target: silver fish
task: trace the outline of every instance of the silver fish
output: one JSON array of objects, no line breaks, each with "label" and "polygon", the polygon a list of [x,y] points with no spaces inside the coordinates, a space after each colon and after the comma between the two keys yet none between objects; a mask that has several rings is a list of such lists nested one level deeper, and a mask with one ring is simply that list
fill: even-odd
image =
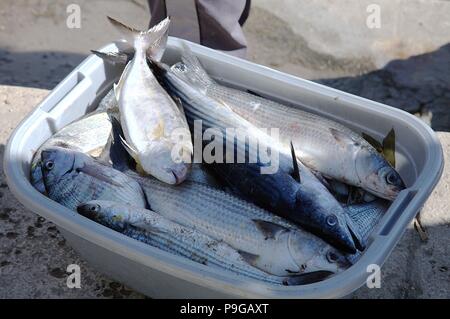
[{"label": "silver fish", "polygon": [[167,18],[148,31],[139,31],[126,26],[109,17],[111,23],[123,32],[126,41],[134,46],[134,56],[126,66],[118,83],[114,88],[120,111],[121,121],[125,139],[124,143],[132,156],[143,171],[169,184],[178,184],[185,180],[190,165],[193,149],[189,129],[182,111],[161,86],[153,75],[147,63],[148,50],[155,48],[161,52],[162,48],[160,42],[167,38],[167,32],[170,20]]},{"label": "silver fish", "polygon": [[48,197],[74,211],[79,204],[96,199],[107,200],[111,200],[139,207],[146,207],[147,203],[141,188],[139,184],[134,180],[126,175],[112,168],[97,162],[88,155],[73,150],[58,147],[54,147],[42,150],[41,155],[43,180]]},{"label": "silver fish", "polygon": [[[170,71],[167,66],[160,63],[153,62],[154,73],[172,94],[181,100],[189,123],[193,127],[195,120],[202,120],[202,128],[204,132],[209,128],[217,129],[225,137],[227,129],[231,128],[244,130],[249,140],[257,141],[259,150],[266,150],[270,149],[272,154],[279,154],[279,165],[276,171],[268,174],[261,174],[261,168],[265,165],[259,161],[259,156],[256,163],[248,163],[228,162],[225,158],[208,164],[221,179],[237,193],[256,204],[305,227],[333,245],[353,253],[358,249],[364,249],[364,244],[357,233],[353,228],[352,221],[345,216],[343,208],[318,179],[300,162],[295,160],[293,164],[290,152],[270,136],[257,128],[221,103],[205,95],[193,85],[188,83]],[[248,145],[231,140],[234,154],[244,154],[243,158],[247,158]],[[224,138],[222,145],[229,147],[228,139]]]},{"label": "silver fish", "polygon": [[384,200],[378,199],[367,203],[348,205],[344,206],[345,211],[356,224],[361,235],[367,242],[371,234],[378,224],[382,217],[383,217],[389,206],[388,202]]},{"label": "silver fish", "polygon": [[327,177],[360,187],[382,198],[393,200],[405,186],[400,176],[384,157],[377,152],[369,143],[358,134],[341,124],[315,114],[281,104],[259,96],[218,84],[205,71],[198,60],[186,45],[182,58],[182,62],[174,65],[171,70],[210,98],[226,103],[235,112],[257,127],[268,128],[279,128],[281,142],[287,146],[291,141],[296,149],[296,154],[305,165]]},{"label": "silver fish", "polygon": [[108,91],[106,95],[102,98],[97,107],[96,112],[113,112],[113,116],[119,117],[119,108],[118,103],[116,99],[115,94],[113,89],[112,89]]},{"label": "silver fish", "polygon": [[135,178],[142,186],[152,210],[165,217],[183,225],[197,230],[218,240],[222,240],[241,252],[248,262],[254,266],[271,274],[279,276],[288,276],[294,274],[312,273],[318,271],[327,271],[331,273],[337,273],[343,270],[348,264],[344,256],[338,251],[316,236],[301,229],[295,225],[248,202],[228,193],[202,183],[186,181],[181,185],[175,187],[162,183],[154,178],[143,178],[131,173],[126,173]]},{"label": "silver fish", "polygon": [[322,279],[331,274],[325,272],[316,273],[302,276],[285,278],[268,274],[248,264],[238,251],[221,241],[210,237],[192,228],[186,227],[172,221],[150,210],[140,208],[109,201],[91,201],[79,206],[77,210],[80,214],[101,224],[124,234],[125,235],[176,255],[182,256],[208,266],[228,271],[241,276],[278,285],[282,284],[286,285],[305,284],[315,280]]},{"label": "silver fish", "polygon": [[42,150],[53,147],[62,147],[78,151],[95,156],[99,156],[107,143],[111,130],[111,124],[109,116],[106,112],[95,112],[84,117],[66,126],[52,136],[45,142],[44,142],[34,154],[31,165],[31,183],[40,193],[45,193],[45,187],[43,183],[41,167],[41,154]]}]

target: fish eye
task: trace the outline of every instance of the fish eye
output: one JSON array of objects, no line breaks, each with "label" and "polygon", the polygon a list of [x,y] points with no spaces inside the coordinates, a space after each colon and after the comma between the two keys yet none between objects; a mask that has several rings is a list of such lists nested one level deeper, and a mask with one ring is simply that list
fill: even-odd
[{"label": "fish eye", "polygon": [[328,251],[326,255],[327,260],[331,263],[335,263],[338,259],[337,253],[336,255],[333,251]]},{"label": "fish eye", "polygon": [[338,221],[337,222],[337,218],[336,216],[332,214],[333,215],[328,216],[326,219],[327,224],[332,227],[336,225]]},{"label": "fish eye", "polygon": [[44,167],[45,165],[46,170],[50,171],[51,170],[54,168],[54,162],[50,160],[46,162],[45,161]]},{"label": "fish eye", "polygon": [[92,213],[93,212],[98,212],[100,210],[100,206],[96,204],[92,205],[89,207],[89,209]]},{"label": "fish eye", "polygon": [[391,185],[395,185],[397,182],[397,177],[394,172],[389,172],[386,176],[386,182]]}]

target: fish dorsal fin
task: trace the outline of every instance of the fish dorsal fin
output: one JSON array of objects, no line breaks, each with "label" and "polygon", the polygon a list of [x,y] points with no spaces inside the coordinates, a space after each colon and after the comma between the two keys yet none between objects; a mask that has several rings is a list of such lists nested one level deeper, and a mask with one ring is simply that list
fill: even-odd
[{"label": "fish dorsal fin", "polygon": [[181,59],[185,66],[189,72],[188,76],[205,86],[208,86],[215,83],[215,82],[207,73],[201,64],[198,58],[194,55],[192,51],[188,45],[182,42],[183,53]]},{"label": "fish dorsal fin", "polygon": [[120,97],[124,82],[125,82],[125,78],[127,74],[130,67],[132,61],[131,61],[127,63],[125,68],[118,82],[118,83],[113,85],[114,92],[116,99],[117,102],[119,102]]},{"label": "fish dorsal fin", "polygon": [[301,178],[300,171],[295,153],[294,147],[292,141],[290,143],[292,162],[293,160],[293,178],[299,183],[301,183]]},{"label": "fish dorsal fin", "polygon": [[291,231],[289,229],[283,226],[268,221],[256,219],[253,219],[253,221],[261,232],[265,235],[265,239],[275,239],[282,233]]},{"label": "fish dorsal fin", "polygon": [[383,146],[374,138],[368,134],[367,134],[363,132],[362,135],[363,138],[372,146],[380,153],[383,153]]},{"label": "fish dorsal fin", "polygon": [[113,64],[117,64],[126,65],[130,58],[128,54],[121,52],[102,52],[94,50],[91,50],[91,52],[105,61],[110,63]]},{"label": "fish dorsal fin", "polygon": [[238,252],[240,255],[244,260],[244,261],[253,266],[256,266],[258,262],[259,258],[259,255],[254,254],[247,252],[239,250]]},{"label": "fish dorsal fin", "polygon": [[385,158],[392,166],[393,167],[395,167],[395,133],[394,128],[392,128],[383,140],[382,147],[383,145],[383,154]]}]

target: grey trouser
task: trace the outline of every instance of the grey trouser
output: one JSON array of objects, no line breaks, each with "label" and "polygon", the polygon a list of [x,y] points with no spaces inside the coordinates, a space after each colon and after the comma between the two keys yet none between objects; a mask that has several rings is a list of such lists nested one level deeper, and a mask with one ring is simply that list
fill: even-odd
[{"label": "grey trouser", "polygon": [[148,0],[151,13],[151,17],[150,27],[156,24],[169,15],[172,21],[169,31],[170,35],[191,41],[241,57],[245,57],[247,44],[242,30],[242,26],[249,15],[250,5],[250,0]]}]

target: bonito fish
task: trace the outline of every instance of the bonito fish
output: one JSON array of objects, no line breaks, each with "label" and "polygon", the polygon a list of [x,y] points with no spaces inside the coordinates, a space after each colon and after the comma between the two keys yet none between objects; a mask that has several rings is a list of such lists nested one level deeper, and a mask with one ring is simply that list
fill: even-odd
[{"label": "bonito fish", "polygon": [[183,112],[160,85],[152,73],[147,63],[147,54],[151,55],[152,48],[159,52],[165,48],[160,44],[166,41],[169,22],[169,17],[146,32],[130,28],[113,19],[108,19],[123,33],[126,41],[134,46],[134,53],[133,57],[126,67],[117,85],[114,89],[119,106],[122,126],[128,150],[143,171],[169,184],[178,184],[185,180],[190,165],[192,153],[192,144],[189,130]]},{"label": "bonito fish", "polygon": [[[222,181],[228,184],[235,192],[258,205],[301,225],[330,243],[351,253],[355,252],[356,248],[363,249],[364,245],[353,226],[352,221],[348,219],[339,203],[306,167],[296,160],[293,162],[288,151],[275,140],[254,126],[221,103],[204,95],[201,91],[191,84],[187,83],[169,70],[167,66],[154,62],[154,71],[170,92],[182,101],[189,124],[195,126],[194,120],[202,120],[202,133],[210,128],[219,130],[223,136],[223,140],[218,140],[220,145],[234,148],[233,154],[244,154],[244,159],[248,158],[250,145],[226,139],[226,130],[232,128],[245,130],[249,140],[257,141],[259,150],[271,150],[270,154],[279,154],[279,168],[268,174],[261,173],[263,167],[268,167],[267,163],[263,163],[258,155],[256,163],[237,163],[235,159],[231,164],[225,157],[208,164]],[[298,165],[299,169],[294,169]]]},{"label": "bonito fish", "polygon": [[[199,263],[232,272],[238,275],[270,283],[287,285],[304,284],[320,279],[330,274],[327,272],[322,272],[312,275],[284,277],[274,276],[260,270],[247,263],[239,252],[220,240],[217,240],[206,235],[193,228],[183,226],[168,219],[152,211],[109,201],[92,201],[81,205],[77,209],[80,214],[86,217],[135,239],[176,255],[182,256]],[[176,209],[181,211],[181,207]]]},{"label": "bonito fish", "polygon": [[400,176],[384,157],[380,154],[362,137],[348,128],[336,122],[303,110],[294,107],[290,107],[262,97],[218,84],[205,71],[198,60],[186,45],[182,58],[182,62],[174,65],[171,70],[198,89],[207,96],[224,103],[235,112],[257,127],[266,128],[279,128],[281,142],[288,146],[291,141],[300,160],[310,168],[319,172],[325,177],[335,179],[364,189],[382,198],[393,200],[405,186]]},{"label": "bonito fish", "polygon": [[242,256],[252,265],[271,274],[279,276],[285,276],[326,271],[330,273],[337,273],[345,269],[348,263],[341,253],[314,235],[299,228],[290,222],[233,195],[202,183],[186,181],[181,185],[176,187],[166,185],[155,179],[138,177],[137,174],[127,173],[135,177],[142,187],[152,210],[163,216],[187,227],[193,228],[218,240],[222,240],[241,252]]},{"label": "bonito fish", "polygon": [[54,147],[42,150],[41,154],[42,168],[42,172],[45,189],[49,198],[73,210],[75,210],[79,204],[92,200],[110,200],[139,207],[146,207],[147,204],[144,195],[140,186],[136,181],[119,171],[98,162],[89,156],[76,151],[58,147]]}]

